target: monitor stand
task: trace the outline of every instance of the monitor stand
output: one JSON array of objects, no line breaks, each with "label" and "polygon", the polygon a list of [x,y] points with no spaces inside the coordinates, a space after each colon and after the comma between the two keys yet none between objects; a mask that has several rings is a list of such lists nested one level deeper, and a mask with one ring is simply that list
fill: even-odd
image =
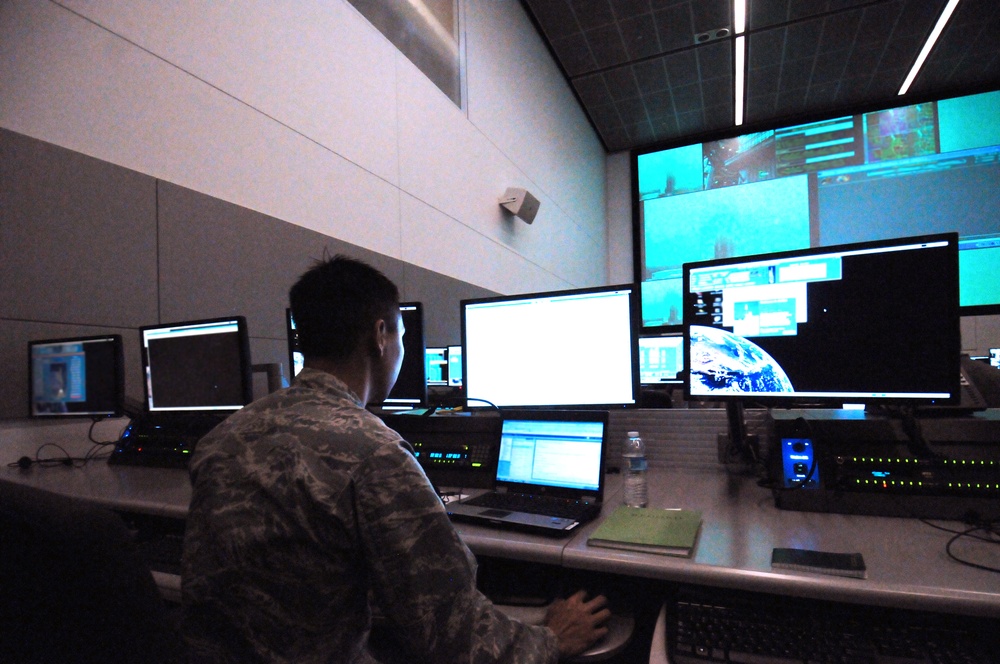
[{"label": "monitor stand", "polygon": [[727,434],[719,439],[719,462],[726,464],[737,464],[756,465],[760,460],[759,439],[757,435],[747,433],[743,401],[734,399],[726,402],[727,426]]}]

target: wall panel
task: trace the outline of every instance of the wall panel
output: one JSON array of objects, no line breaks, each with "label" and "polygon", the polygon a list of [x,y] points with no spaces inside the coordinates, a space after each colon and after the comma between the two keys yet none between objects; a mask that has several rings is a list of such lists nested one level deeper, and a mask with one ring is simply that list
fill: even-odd
[{"label": "wall panel", "polygon": [[129,398],[142,400],[138,327],[148,325],[238,314],[248,318],[253,363],[281,363],[288,374],[285,316],[288,288],[324,253],[343,253],[370,263],[399,284],[402,300],[423,302],[427,345],[446,345],[460,342],[459,301],[496,293],[279,219],[0,128],[0,198],[4,217],[0,226],[0,365],[8,368],[7,380],[0,382],[0,418],[27,417],[27,341],[107,333],[123,334],[126,352],[126,388]]}]

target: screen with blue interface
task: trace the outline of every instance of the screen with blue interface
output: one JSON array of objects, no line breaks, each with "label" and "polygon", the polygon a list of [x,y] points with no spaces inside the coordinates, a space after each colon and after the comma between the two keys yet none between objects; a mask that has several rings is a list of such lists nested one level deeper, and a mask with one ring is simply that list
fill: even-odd
[{"label": "screen with blue interface", "polygon": [[812,122],[676,147],[635,152],[633,167],[637,237],[636,281],[641,283],[642,326],[648,328],[679,326],[682,322],[682,265],[689,262],[954,231],[959,233],[960,302],[963,314],[1000,313],[1000,232],[996,214],[1000,201],[1000,92],[991,92]]},{"label": "screen with blue interface", "polygon": [[604,438],[604,424],[600,422],[504,419],[502,430],[497,473],[498,481],[594,491],[598,490],[602,468],[602,449]]},{"label": "screen with blue interface", "polygon": [[120,415],[123,409],[124,381],[122,340],[118,334],[103,336],[29,342],[29,388],[30,414],[34,417],[63,416],[83,416],[100,417]]},{"label": "screen with blue interface", "polygon": [[448,375],[448,384],[452,387],[462,387],[462,368],[463,364],[462,359],[462,345],[451,345],[447,347]]},{"label": "screen with blue interface", "polygon": [[426,365],[426,381],[429,386],[448,385],[449,370],[446,347],[427,347],[425,351]]},{"label": "screen with blue interface", "polygon": [[774,399],[832,404],[877,402],[954,403],[959,395],[960,329],[958,298],[958,235],[950,233],[685,264],[685,344],[690,366],[686,394],[689,398],[736,397],[754,400]]},{"label": "screen with blue interface", "polygon": [[668,384],[678,384],[682,382],[681,373],[684,367],[683,338],[680,334],[665,334],[661,335],[639,335],[639,352],[640,384],[645,385]]}]

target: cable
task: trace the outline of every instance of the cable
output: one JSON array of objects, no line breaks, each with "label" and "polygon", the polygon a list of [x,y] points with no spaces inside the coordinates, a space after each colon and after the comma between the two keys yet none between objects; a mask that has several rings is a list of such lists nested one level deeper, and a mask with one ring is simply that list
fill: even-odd
[{"label": "cable", "polygon": [[501,409],[495,404],[487,400],[478,398],[456,396],[454,397],[438,397],[435,403],[430,406],[420,417],[429,417],[442,407],[446,401],[452,400],[457,401],[464,401],[467,407],[468,401],[472,401],[484,403],[501,413],[502,413]]},{"label": "cable", "polygon": [[[987,544],[1000,545],[1000,534],[997,530],[997,524],[1000,523],[1000,519],[977,524],[975,515],[971,515],[968,520],[970,527],[963,530],[958,530],[935,524],[926,519],[919,519],[922,523],[936,529],[949,533],[953,535],[946,544],[945,551],[949,558],[960,564],[974,568],[992,572],[1000,573],[1000,568],[984,565],[960,558],[952,550],[953,544],[963,538],[978,540]],[[986,536],[975,534],[979,531],[986,532]]]},{"label": "cable", "polygon": [[[977,563],[960,558],[952,552],[951,547],[955,542],[964,537],[970,536],[971,533],[982,530],[988,532],[992,532],[992,523],[989,528],[985,528],[981,525],[973,526],[966,530],[955,534],[948,542],[945,549],[947,555],[953,560],[963,565],[979,569],[996,573],[1000,573],[1000,568],[993,567]],[[979,540],[994,544],[1000,544],[999,540],[988,540],[978,536],[972,536]]]}]

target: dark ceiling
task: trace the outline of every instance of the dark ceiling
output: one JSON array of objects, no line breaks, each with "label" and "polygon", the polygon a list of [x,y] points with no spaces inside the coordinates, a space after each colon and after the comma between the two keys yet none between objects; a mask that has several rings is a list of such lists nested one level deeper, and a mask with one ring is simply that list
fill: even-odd
[{"label": "dark ceiling", "polygon": [[[1000,0],[962,0],[906,96],[896,95],[948,0],[747,0],[747,55],[744,129],[749,130],[845,111],[854,112],[965,93],[1000,88]],[[701,41],[696,36],[732,27],[732,0],[522,0],[608,151],[612,152],[669,143],[734,129],[734,40],[732,36]]]}]

